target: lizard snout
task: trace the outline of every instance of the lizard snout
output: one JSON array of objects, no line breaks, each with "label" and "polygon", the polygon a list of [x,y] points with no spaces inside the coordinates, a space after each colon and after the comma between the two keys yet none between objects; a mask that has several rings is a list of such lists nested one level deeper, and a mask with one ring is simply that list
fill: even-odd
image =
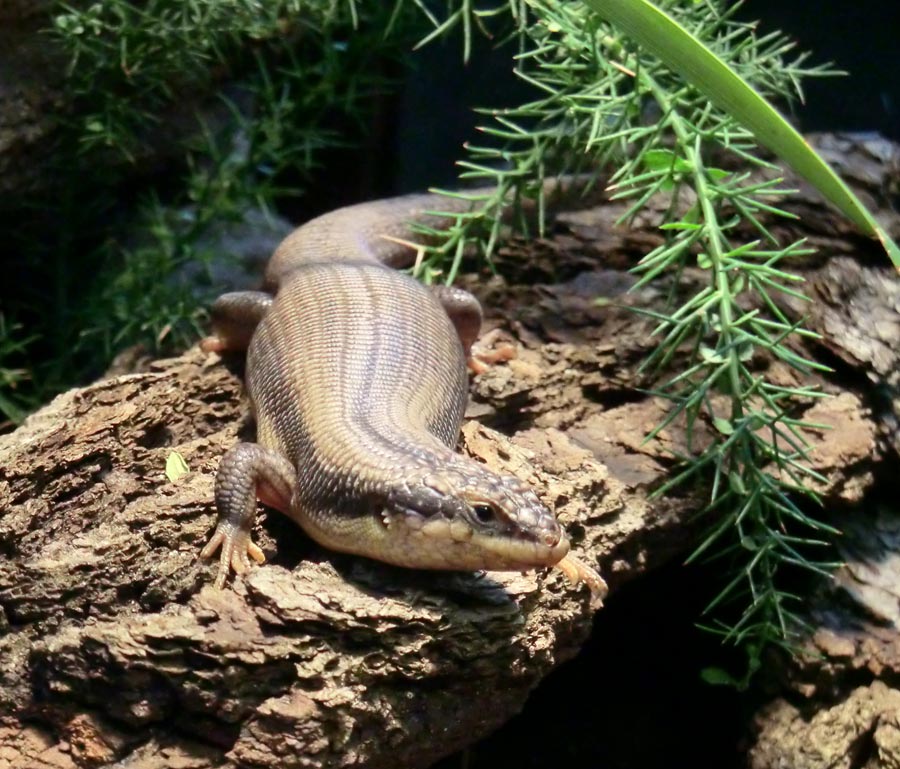
[{"label": "lizard snout", "polygon": [[564,536],[562,530],[558,528],[555,531],[551,530],[544,533],[540,538],[543,544],[549,547],[554,547],[560,543]]}]

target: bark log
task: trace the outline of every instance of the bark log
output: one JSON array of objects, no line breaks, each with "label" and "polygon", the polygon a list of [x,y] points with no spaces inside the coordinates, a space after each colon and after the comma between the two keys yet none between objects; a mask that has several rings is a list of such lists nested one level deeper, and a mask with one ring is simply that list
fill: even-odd
[{"label": "bark log", "polygon": [[900,574],[900,516],[895,506],[862,510],[837,518],[845,533],[840,546],[846,564],[838,571],[832,584],[824,586],[807,616],[813,629],[803,646],[803,654],[781,664],[782,694],[766,705],[755,718],[757,737],[750,754],[753,769],[789,766],[799,769],[876,769],[900,766]]},{"label": "bark log", "polygon": [[[253,436],[244,416],[240,364],[193,350],[136,374],[120,376],[63,394],[0,444],[0,767],[194,767],[422,767],[484,735],[521,708],[529,692],[554,666],[575,654],[590,629],[592,610],[586,590],[572,587],[556,572],[482,575],[414,572],[321,551],[278,513],[264,513],[256,535],[268,562],[223,592],[209,587],[214,567],[196,559],[215,522],[211,484],[218,459],[240,436]],[[663,479],[684,439],[676,424],[649,445],[642,438],[663,413],[664,403],[635,391],[635,367],[652,344],[647,324],[626,310],[629,303],[653,307],[662,300],[659,288],[626,294],[634,280],[624,270],[659,239],[654,227],[627,231],[612,224],[622,209],[608,205],[562,217],[554,238],[512,242],[499,256],[503,278],[482,275],[468,279],[488,308],[489,323],[519,354],[476,379],[462,448],[491,466],[527,479],[565,523],[580,554],[597,563],[613,589],[688,548],[696,533],[689,495],[648,502],[648,492]],[[835,429],[811,436],[829,478],[824,497],[832,505],[855,503],[872,487],[877,470],[897,451],[890,407],[873,403],[870,379],[834,377],[821,380],[838,398],[803,408]],[[832,286],[835,253],[865,249],[863,238],[850,247],[829,219],[811,215],[795,226],[827,246],[808,274]],[[172,483],[165,475],[166,459],[173,450],[185,457],[191,472]],[[891,276],[875,255],[865,274]],[[772,377],[790,377],[776,363],[760,361]],[[796,205],[812,210],[821,204],[807,194]],[[892,374],[871,374],[884,383]]]},{"label": "bark log", "polygon": [[[896,503],[900,448],[900,281],[893,270],[864,258],[839,255],[828,260],[810,276],[810,326],[822,335],[822,345],[839,381],[862,397],[873,415],[869,426],[859,421],[839,438],[830,435],[817,449],[816,462],[825,467],[842,467],[849,482],[840,498],[846,503],[834,507],[830,522],[844,533],[837,543],[844,565],[818,591],[805,616],[811,629],[797,657],[775,661],[772,673],[778,677],[780,693],[755,716],[755,739],[748,758],[753,769],[871,769],[900,766],[900,525],[900,511]],[[880,153],[886,173],[880,177],[871,163],[857,163],[865,142],[850,143],[839,138],[827,140],[854,179],[869,179],[868,190],[897,194],[899,154],[896,147]],[[896,237],[896,215],[883,212]],[[866,457],[866,447],[872,452],[875,462]]]}]

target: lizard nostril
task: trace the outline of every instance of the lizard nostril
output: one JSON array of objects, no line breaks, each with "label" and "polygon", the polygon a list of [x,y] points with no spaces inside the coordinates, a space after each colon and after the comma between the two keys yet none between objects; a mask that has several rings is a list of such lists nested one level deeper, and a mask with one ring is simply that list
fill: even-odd
[{"label": "lizard nostril", "polygon": [[556,531],[549,531],[544,534],[543,537],[544,542],[547,546],[552,547],[556,546],[559,542],[562,536],[562,532],[558,530]]}]

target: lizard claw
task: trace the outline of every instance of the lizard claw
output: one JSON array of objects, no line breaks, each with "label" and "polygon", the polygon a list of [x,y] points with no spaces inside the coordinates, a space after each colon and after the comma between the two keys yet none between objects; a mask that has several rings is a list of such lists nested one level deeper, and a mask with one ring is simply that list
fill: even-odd
[{"label": "lizard claw", "polygon": [[491,364],[512,360],[517,357],[517,348],[513,345],[502,341],[492,349],[487,349],[492,345],[503,335],[503,329],[496,328],[483,336],[477,341],[470,352],[467,362],[470,372],[476,375],[483,373],[488,370]]},{"label": "lizard claw", "polygon": [[570,553],[555,565],[567,577],[572,584],[585,583],[591,591],[591,608],[596,610],[603,606],[603,601],[608,593],[608,586],[598,572]]},{"label": "lizard claw", "polygon": [[251,568],[251,558],[258,563],[265,563],[265,556],[261,549],[252,541],[250,533],[240,528],[236,528],[226,522],[222,522],[217,527],[216,531],[201,552],[201,558],[208,559],[221,547],[218,573],[214,584],[217,589],[222,589],[230,570],[240,575],[246,574]]}]

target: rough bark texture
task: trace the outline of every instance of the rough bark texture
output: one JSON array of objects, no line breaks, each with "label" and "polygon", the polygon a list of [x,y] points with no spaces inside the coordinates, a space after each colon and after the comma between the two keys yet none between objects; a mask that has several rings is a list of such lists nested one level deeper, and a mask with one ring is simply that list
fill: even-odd
[{"label": "rough bark texture", "polygon": [[798,769],[871,769],[900,766],[900,553],[900,517],[896,504],[866,505],[836,520],[846,533],[840,547],[845,564],[817,598],[808,617],[814,629],[803,646],[805,654],[782,666],[785,694],[770,703],[756,716],[757,739],[750,756],[753,769],[772,769],[789,766]]},{"label": "rough bark texture", "polygon": [[[871,769],[900,766],[900,508],[897,504],[897,474],[900,467],[900,281],[894,271],[872,261],[840,255],[827,260],[811,277],[810,326],[819,332],[840,380],[863,397],[872,413],[873,421],[844,420],[843,441],[828,435],[817,451],[816,462],[842,468],[849,482],[840,498],[846,503],[832,509],[832,523],[845,534],[837,543],[844,563],[832,582],[823,586],[806,616],[813,630],[803,645],[804,654],[792,660],[779,660],[775,668],[782,681],[783,695],[770,702],[756,717],[756,739],[749,756],[752,769]],[[878,145],[886,174],[878,176],[872,163],[858,162],[863,145],[829,139],[828,144],[856,180],[868,179],[870,192],[883,189],[896,204],[899,152],[886,153],[890,145]],[[888,220],[896,233],[895,213]]]},{"label": "rough bark texture", "polygon": [[[239,366],[194,350],[139,373],[116,377],[60,396],[13,434],[0,439],[0,767],[125,767],[422,767],[485,734],[520,709],[530,690],[554,666],[575,654],[590,628],[592,610],[586,590],[570,586],[558,572],[477,575],[416,573],[321,551],[278,513],[266,513],[255,534],[269,561],[223,592],[209,587],[214,567],[196,559],[215,522],[211,488],[218,458],[242,435],[248,435]],[[470,278],[502,340],[515,344],[518,355],[476,379],[462,446],[491,466],[526,478],[558,513],[582,556],[597,562],[613,589],[689,547],[696,532],[687,522],[693,501],[682,496],[648,503],[647,492],[664,477],[684,439],[676,425],[646,446],[642,439],[665,405],[636,391],[634,369],[651,344],[647,325],[619,305],[660,302],[659,289],[629,294],[628,266],[658,240],[655,229],[620,230],[611,224],[621,209],[607,205],[561,217],[553,238],[510,244],[500,255],[502,277]],[[867,306],[811,354],[844,357],[853,367],[821,381],[835,399],[804,406],[812,421],[830,423],[834,430],[811,435],[817,467],[830,478],[822,492],[829,507],[848,507],[865,499],[881,469],[896,461],[896,363],[890,312],[884,309],[879,348],[866,344],[870,320],[897,285],[876,249],[821,215],[810,213],[792,227],[818,240],[823,254],[807,268],[815,292],[857,289]],[[865,732],[868,714],[897,697],[868,686],[851,721]],[[173,450],[184,456],[192,471],[173,483],[166,479],[165,460]],[[774,720],[793,729],[790,711],[773,705]],[[813,196],[803,195],[797,205],[809,212],[823,211]],[[776,363],[760,361],[773,378],[791,379]],[[879,739],[887,745],[899,732],[885,720]],[[813,316],[824,330],[830,316],[825,300]],[[834,255],[869,249],[862,264]]]}]

